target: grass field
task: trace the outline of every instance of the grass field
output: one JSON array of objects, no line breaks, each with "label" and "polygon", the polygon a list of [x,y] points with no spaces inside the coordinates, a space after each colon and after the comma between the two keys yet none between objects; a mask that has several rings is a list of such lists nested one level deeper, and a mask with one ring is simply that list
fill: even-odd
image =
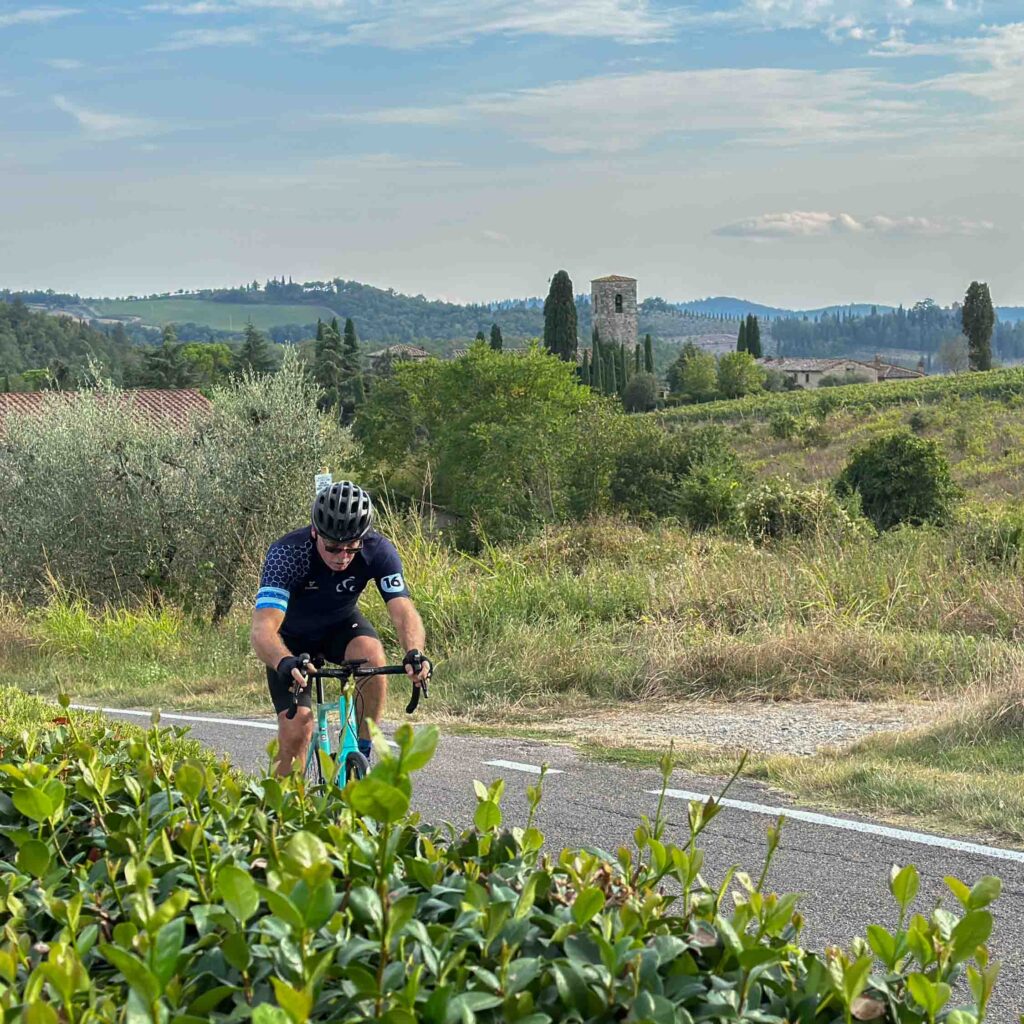
[{"label": "grass field", "polygon": [[144,323],[159,326],[169,323],[195,323],[221,330],[242,331],[250,318],[257,328],[263,330],[279,325],[316,323],[317,318],[328,320],[338,314],[324,306],[306,305],[224,303],[190,298],[169,298],[148,300],[97,300],[91,305],[103,315],[128,315],[140,317]]},{"label": "grass field", "polygon": [[[461,556],[407,521],[390,524],[439,666],[427,714],[451,724],[523,732],[543,721],[615,707],[644,711],[696,704],[710,696],[719,701],[827,700],[956,702],[959,711],[923,735],[872,738],[839,755],[754,757],[750,773],[819,806],[852,808],[890,819],[930,821],[948,832],[967,832],[1024,845],[1024,803],[1016,773],[1024,758],[1022,707],[1024,597],[1016,564],[984,560],[954,532],[905,529],[871,542],[793,541],[766,548],[666,526],[645,532],[614,520],[553,529],[530,543]],[[32,609],[0,606],[0,672],[30,692],[53,696],[62,685],[80,702],[229,713],[269,713],[263,670],[248,650],[248,601],[243,595],[232,619],[215,629],[169,608],[97,611],[57,593],[48,604]],[[738,751],[728,747],[715,751],[684,747],[682,763],[705,770],[734,764]],[[396,648],[381,602],[371,593],[362,603],[394,655]],[[391,718],[401,717],[402,687],[396,685]]]}]

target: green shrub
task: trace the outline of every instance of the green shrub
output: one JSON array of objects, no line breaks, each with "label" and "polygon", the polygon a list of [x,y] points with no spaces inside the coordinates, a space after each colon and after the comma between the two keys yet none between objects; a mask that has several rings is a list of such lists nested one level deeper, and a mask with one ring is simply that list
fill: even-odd
[{"label": "green shrub", "polygon": [[915,434],[922,434],[929,428],[932,418],[923,411],[925,410],[917,409],[908,417],[908,428]]},{"label": "green shrub", "polygon": [[753,541],[762,542],[797,536],[828,536],[838,540],[862,536],[871,529],[864,517],[852,513],[837,497],[834,492],[820,488],[797,488],[787,479],[776,479],[763,482],[757,486],[743,499],[739,510],[745,532]]},{"label": "green shrub", "polygon": [[183,428],[140,419],[117,389],[107,387],[49,398],[40,413],[5,417],[5,444],[0,447],[0,478],[8,480],[0,526],[0,584],[5,592],[34,602],[46,598],[51,581],[96,603],[171,599],[191,610],[226,615],[238,590],[251,585],[263,551],[273,538],[307,520],[313,474],[323,465],[342,471],[354,451],[350,436],[316,408],[316,396],[294,354],[289,352],[279,373],[266,377],[249,376],[212,392],[212,409]]},{"label": "green shrub", "polygon": [[[910,913],[921,880],[913,865],[893,870],[889,886],[900,912],[894,932],[876,924],[846,952],[833,946],[821,955],[802,949],[798,896],[770,892],[764,883],[782,825],[770,827],[767,860],[760,875],[728,872],[720,889],[703,881],[707,867],[696,841],[722,807],[714,800],[690,803],[685,845],[669,842],[661,806],[653,821],[642,817],[631,849],[543,852],[544,837],[533,824],[543,781],[528,788],[529,811],[522,828],[505,828],[500,803],[505,783],[476,784],[475,827],[463,833],[424,826],[409,814],[413,772],[431,760],[437,730],[397,729],[395,754],[378,738],[379,760],[369,776],[344,788],[310,789],[302,777],[240,779],[168,749],[167,729],[125,742],[108,733],[85,732],[75,717],[26,741],[5,735],[0,790],[0,1009],[11,1024],[231,1021],[423,1024],[599,1020],[680,1021],[731,1019],[837,1024],[855,1019],[922,1021],[944,1009],[963,966],[972,960],[973,1021],[982,1018],[998,971],[985,951],[1000,881],[987,875],[972,886],[946,879],[964,916],[939,908],[928,917]],[[674,766],[666,757],[661,774],[666,786]]]},{"label": "green shrub", "polygon": [[778,410],[769,416],[769,432],[771,436],[779,440],[790,440],[797,434],[801,421],[792,413],[786,410]]},{"label": "green shrub", "polygon": [[633,430],[622,434],[616,451],[610,482],[611,504],[640,519],[675,517],[701,528],[723,523],[732,518],[738,486],[744,479],[738,460],[724,432],[718,427],[705,427],[690,431],[667,431],[651,420],[641,420]]},{"label": "green shrub", "polygon": [[958,547],[968,558],[977,563],[987,562],[1012,567],[1020,565],[1024,551],[1024,511],[976,508],[967,511],[957,518],[954,529]]},{"label": "green shrub", "polygon": [[841,497],[855,491],[859,494],[864,513],[880,532],[901,524],[918,525],[929,523],[940,525],[948,521],[960,496],[960,490],[952,479],[948,461],[936,441],[916,437],[908,432],[902,431],[872,439],[854,450],[835,484]]}]

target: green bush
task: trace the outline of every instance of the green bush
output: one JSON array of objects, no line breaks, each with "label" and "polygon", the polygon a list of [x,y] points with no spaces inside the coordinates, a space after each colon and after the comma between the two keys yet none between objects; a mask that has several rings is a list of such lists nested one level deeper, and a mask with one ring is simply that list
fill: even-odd
[{"label": "green bush", "polygon": [[8,481],[0,527],[0,584],[5,592],[33,602],[44,598],[51,581],[96,603],[169,599],[194,611],[211,611],[218,618],[226,614],[238,589],[250,585],[265,547],[273,538],[307,520],[313,475],[323,464],[340,471],[354,452],[350,436],[316,409],[316,393],[306,382],[300,362],[290,352],[280,372],[268,377],[249,376],[212,392],[212,409],[183,428],[140,419],[119,390],[107,387],[48,398],[40,414],[8,415],[4,420],[5,444],[0,447],[0,477]]},{"label": "green bush", "polygon": [[[579,383],[574,367],[534,346],[524,354],[501,353],[478,341],[462,358],[398,364],[392,376],[378,384],[358,414],[354,428],[370,461],[391,481],[401,476],[431,489],[433,498],[464,519],[463,539],[507,540],[576,512],[587,491],[580,483],[580,473],[590,473],[595,480],[608,479],[600,464],[605,456],[591,445],[591,466],[579,466],[577,454],[595,431],[606,429],[605,402]],[[592,500],[603,496],[598,488]]]},{"label": "green bush", "polygon": [[632,429],[621,433],[616,450],[610,481],[611,504],[640,519],[675,517],[701,528],[723,523],[731,518],[739,485],[744,479],[738,460],[723,431],[715,426],[689,431],[667,431],[651,420],[631,421]]},{"label": "green bush", "polygon": [[861,516],[853,513],[837,497],[834,492],[821,488],[797,488],[789,479],[775,479],[761,482],[744,497],[739,510],[745,533],[753,540],[760,543],[797,536],[826,536],[839,540],[863,536],[870,531],[870,524]]},{"label": "green bush", "polygon": [[952,479],[949,464],[937,442],[902,431],[872,439],[854,450],[835,484],[840,496],[858,492],[864,513],[880,532],[901,524],[918,525],[929,523],[940,525],[949,521],[961,492]]},{"label": "green bush", "polygon": [[[500,803],[505,783],[476,784],[475,827],[463,833],[421,825],[409,812],[413,772],[431,760],[437,730],[397,729],[395,754],[378,738],[379,761],[367,778],[344,787],[308,788],[303,777],[242,779],[169,750],[167,729],[127,741],[83,729],[76,716],[27,740],[5,734],[0,790],[0,1010],[9,1024],[253,1021],[257,1024],[509,1022],[754,1020],[838,1024],[855,1018],[922,1023],[945,1011],[952,987],[970,961],[973,1009],[945,1019],[965,1024],[982,1020],[998,971],[985,950],[1000,880],[986,876],[972,886],[946,879],[963,917],[942,908],[910,916],[920,879],[913,865],[893,870],[889,885],[900,911],[894,931],[875,924],[849,948],[817,954],[802,948],[798,896],[770,892],[764,884],[782,825],[769,828],[768,857],[759,878],[729,871],[721,888],[708,885],[698,838],[722,807],[714,800],[689,804],[689,836],[681,847],[667,840],[661,806],[653,821],[642,817],[631,849],[543,852],[544,839],[533,823],[543,781],[528,788],[530,810],[522,828],[505,828]],[[661,773],[666,786],[673,766],[666,758]]]},{"label": "green bush", "polygon": [[769,418],[768,425],[771,436],[779,440],[791,440],[798,432],[801,420],[792,413],[786,410],[776,410]]},{"label": "green bush", "polygon": [[1019,566],[1024,555],[1024,512],[1017,510],[996,510],[977,508],[966,511],[957,518],[954,529],[958,548],[973,561],[979,563],[989,562],[1013,568]]}]

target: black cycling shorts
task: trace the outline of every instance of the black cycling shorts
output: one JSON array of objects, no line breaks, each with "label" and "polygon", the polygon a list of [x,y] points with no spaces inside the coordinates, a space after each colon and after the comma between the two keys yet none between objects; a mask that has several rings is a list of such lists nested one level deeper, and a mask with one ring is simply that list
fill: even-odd
[{"label": "black cycling shorts", "polygon": [[[314,658],[321,657],[330,662],[339,663],[345,660],[345,653],[349,643],[357,637],[365,636],[379,638],[375,629],[357,609],[352,609],[328,635],[318,638],[294,637],[284,633],[279,634],[282,641],[292,654],[308,653]],[[277,715],[292,708],[291,688],[292,682],[290,673],[283,677],[275,669],[268,666],[266,671],[269,690]],[[298,695],[297,704],[303,707],[312,708],[312,686],[308,686]]]}]

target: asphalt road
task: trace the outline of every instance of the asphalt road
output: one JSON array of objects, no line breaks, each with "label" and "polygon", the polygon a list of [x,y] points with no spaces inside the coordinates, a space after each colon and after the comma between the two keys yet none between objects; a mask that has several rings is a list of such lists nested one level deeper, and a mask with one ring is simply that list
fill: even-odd
[{"label": "asphalt road", "polygon": [[[801,909],[808,921],[804,944],[817,949],[829,944],[845,944],[873,921],[894,928],[898,913],[886,886],[891,864],[915,863],[923,881],[914,909],[927,915],[939,899],[952,908],[957,905],[942,880],[951,874],[970,884],[987,873],[1001,876],[1004,892],[993,908],[996,924],[990,950],[1003,965],[988,1019],[997,1024],[1017,1024],[1024,1009],[1024,854],[971,844],[929,845],[928,840],[943,844],[946,838],[883,828],[856,816],[818,820],[788,819],[768,880],[777,891],[803,893]],[[442,735],[434,760],[415,777],[413,805],[427,820],[470,825],[476,802],[471,781],[505,777],[506,789],[502,805],[506,825],[523,824],[527,814],[526,786],[538,777],[527,768],[547,763],[550,768],[537,821],[549,848],[596,846],[611,851],[630,843],[641,814],[654,815],[661,776],[655,771],[588,762],[570,747],[533,741]],[[702,836],[707,877],[714,882],[734,863],[758,877],[766,845],[766,829],[776,819],[758,808],[781,807],[799,813],[799,808],[756,783],[737,783],[728,798],[754,807],[726,807]],[[273,721],[175,719],[165,714],[163,724],[190,725],[193,735],[246,770],[259,770],[267,763],[266,744],[275,736]],[[683,841],[688,835],[685,797],[667,799],[668,838]],[[718,793],[722,783],[676,771],[670,785],[688,793]],[[499,759],[522,767],[488,765]]]}]

